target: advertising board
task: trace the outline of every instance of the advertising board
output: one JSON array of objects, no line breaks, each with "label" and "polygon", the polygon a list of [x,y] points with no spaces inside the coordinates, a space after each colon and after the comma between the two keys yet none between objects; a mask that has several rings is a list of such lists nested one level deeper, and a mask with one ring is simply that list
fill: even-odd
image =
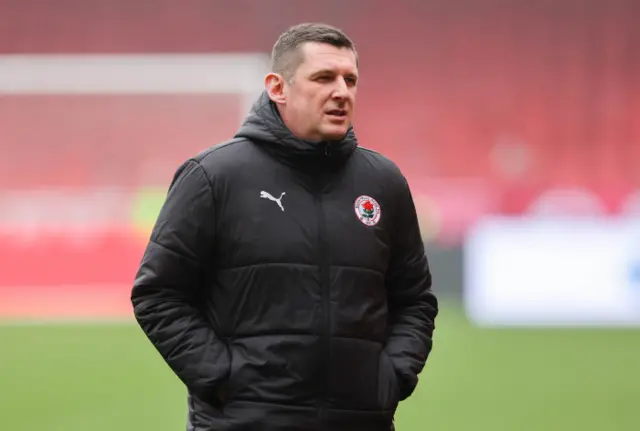
[{"label": "advertising board", "polygon": [[464,257],[464,300],[468,317],[475,323],[482,326],[640,326],[640,220],[617,218],[580,219],[576,218],[499,218],[485,218],[473,228],[465,242]]}]

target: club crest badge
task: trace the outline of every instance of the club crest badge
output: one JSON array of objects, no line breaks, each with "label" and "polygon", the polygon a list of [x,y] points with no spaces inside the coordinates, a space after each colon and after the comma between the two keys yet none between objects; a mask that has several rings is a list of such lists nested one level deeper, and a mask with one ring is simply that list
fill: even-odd
[{"label": "club crest badge", "polygon": [[375,226],[379,222],[381,215],[381,209],[379,204],[376,200],[369,196],[363,195],[356,199],[354,204],[354,208],[356,215],[360,221],[364,224],[368,226]]}]

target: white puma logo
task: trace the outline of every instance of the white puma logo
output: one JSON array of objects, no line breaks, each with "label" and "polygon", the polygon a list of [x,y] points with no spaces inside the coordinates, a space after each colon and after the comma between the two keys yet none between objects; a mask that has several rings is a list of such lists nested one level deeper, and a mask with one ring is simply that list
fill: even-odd
[{"label": "white puma logo", "polygon": [[282,206],[281,200],[286,193],[282,192],[279,198],[274,197],[269,193],[265,191],[261,191],[260,193],[260,197],[268,199],[273,201],[277,203],[277,204],[283,212],[284,211],[283,204]]}]

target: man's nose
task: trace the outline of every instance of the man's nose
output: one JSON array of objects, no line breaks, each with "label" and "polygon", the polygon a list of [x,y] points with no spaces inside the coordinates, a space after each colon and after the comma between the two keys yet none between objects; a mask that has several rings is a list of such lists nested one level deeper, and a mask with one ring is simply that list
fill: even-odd
[{"label": "man's nose", "polygon": [[348,96],[348,87],[346,82],[343,77],[338,77],[340,78],[336,79],[336,84],[333,93],[333,97],[336,98],[340,99],[345,98]]}]

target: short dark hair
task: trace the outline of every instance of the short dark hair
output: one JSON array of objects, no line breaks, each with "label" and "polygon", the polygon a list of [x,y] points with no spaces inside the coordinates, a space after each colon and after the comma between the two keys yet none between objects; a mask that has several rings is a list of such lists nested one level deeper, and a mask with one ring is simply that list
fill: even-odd
[{"label": "short dark hair", "polygon": [[337,28],[327,24],[319,23],[303,23],[291,27],[279,36],[273,47],[271,57],[271,71],[282,75],[288,80],[292,77],[296,70],[303,60],[300,49],[301,45],[308,42],[325,43],[340,48],[347,48],[352,50],[356,56],[357,61],[357,53],[354,44],[344,32]]}]

